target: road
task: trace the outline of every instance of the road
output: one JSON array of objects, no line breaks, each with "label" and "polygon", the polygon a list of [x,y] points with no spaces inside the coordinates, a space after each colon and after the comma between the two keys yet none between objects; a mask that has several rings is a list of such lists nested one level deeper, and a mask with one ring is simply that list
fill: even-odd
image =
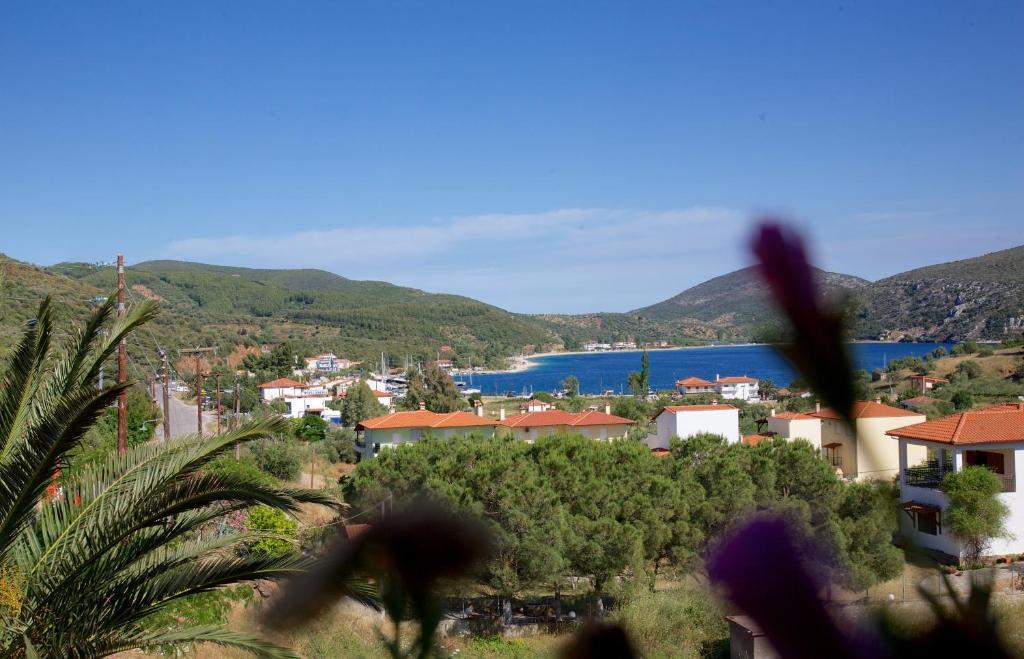
[{"label": "road", "polygon": [[[171,438],[197,433],[197,417],[195,405],[189,405],[176,398],[173,394],[169,397]],[[215,415],[207,410],[203,415],[203,421],[204,433],[211,433],[215,431],[216,424]],[[162,387],[158,386],[156,390],[157,405],[162,409]],[[163,428],[157,430],[157,438],[163,438]]]}]

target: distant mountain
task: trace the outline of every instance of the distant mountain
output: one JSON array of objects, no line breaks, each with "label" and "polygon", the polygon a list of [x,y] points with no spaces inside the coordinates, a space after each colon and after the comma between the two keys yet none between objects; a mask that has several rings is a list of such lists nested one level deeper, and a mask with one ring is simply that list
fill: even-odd
[{"label": "distant mountain", "polygon": [[[722,338],[751,339],[758,327],[767,323],[776,315],[765,285],[754,267],[747,267],[712,279],[685,290],[677,295],[659,303],[629,312],[631,316],[654,321],[682,321],[701,322],[716,330]],[[830,296],[857,294],[870,285],[868,281],[857,277],[815,269],[814,273],[822,289]]]},{"label": "distant mountain", "polygon": [[[230,349],[230,343],[274,343],[287,340],[306,350],[330,350],[347,357],[370,358],[385,350],[396,361],[408,356],[420,359],[436,355],[442,346],[451,346],[455,356],[475,364],[498,365],[503,357],[520,352],[524,346],[560,347],[560,338],[531,320],[466,297],[431,293],[381,282],[352,280],[321,270],[281,270],[238,268],[177,261],[148,261],[126,268],[126,277],[133,297],[143,296],[159,300],[163,309],[162,319],[175,325],[167,329],[187,343],[213,343]],[[78,263],[64,263],[51,267],[49,272],[75,278],[82,283],[98,288],[114,284],[114,269]]]},{"label": "distant mountain", "polygon": [[865,309],[859,320],[861,333],[897,339],[903,338],[921,340],[1001,339],[1012,318],[1018,327],[1024,319],[1024,245],[972,258],[915,269],[874,282],[865,292]]}]

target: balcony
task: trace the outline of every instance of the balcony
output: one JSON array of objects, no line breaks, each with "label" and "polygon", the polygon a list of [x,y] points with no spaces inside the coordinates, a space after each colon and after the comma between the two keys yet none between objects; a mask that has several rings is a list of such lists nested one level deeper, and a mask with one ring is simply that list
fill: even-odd
[{"label": "balcony", "polygon": [[[907,486],[935,489],[940,489],[944,475],[953,471],[952,462],[946,462],[941,472],[937,461],[930,461],[904,470],[904,481]],[[1011,475],[995,473],[1002,484],[1002,492],[1015,492],[1015,476]]]},{"label": "balcony", "polygon": [[843,460],[842,455],[830,455],[825,458],[828,463],[833,467],[842,468],[843,464]]}]

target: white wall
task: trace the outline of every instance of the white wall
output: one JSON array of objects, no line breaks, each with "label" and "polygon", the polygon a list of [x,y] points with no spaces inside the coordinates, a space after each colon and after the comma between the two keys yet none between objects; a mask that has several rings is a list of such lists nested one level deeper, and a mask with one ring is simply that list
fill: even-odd
[{"label": "white wall", "polygon": [[732,444],[740,441],[738,418],[738,409],[727,409],[716,410],[672,412],[664,411],[656,419],[657,431],[646,439],[645,443],[651,448],[668,448],[672,437],[684,438],[704,433],[714,434],[723,436]]}]

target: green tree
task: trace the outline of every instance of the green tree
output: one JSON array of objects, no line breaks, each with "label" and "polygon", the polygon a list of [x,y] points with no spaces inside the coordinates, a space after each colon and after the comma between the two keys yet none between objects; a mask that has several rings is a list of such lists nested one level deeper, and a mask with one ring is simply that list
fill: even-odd
[{"label": "green tree", "polygon": [[773,399],[778,390],[778,388],[774,382],[770,379],[765,378],[758,381],[758,389],[760,397],[764,399]]},{"label": "green tree", "polygon": [[406,373],[406,377],[407,391],[405,396],[400,399],[398,405],[399,409],[408,411],[420,409],[420,404],[426,404],[427,392],[423,376],[418,370],[410,369]]},{"label": "green tree", "polygon": [[650,389],[649,382],[650,369],[649,366],[649,357],[647,352],[643,351],[641,359],[641,367],[640,371],[630,373],[627,381],[630,388],[634,395],[639,398],[646,398]]},{"label": "green tree", "polygon": [[970,410],[973,406],[973,397],[971,393],[964,389],[959,389],[951,395],[951,401],[956,410]]},{"label": "green tree", "polygon": [[248,511],[246,519],[246,527],[249,532],[256,532],[257,538],[247,542],[246,546],[251,554],[258,557],[277,558],[286,556],[295,550],[298,526],[297,522],[279,509],[264,505],[258,505]]},{"label": "green tree", "polygon": [[430,364],[424,374],[424,383],[427,391],[425,401],[427,409],[433,412],[442,413],[454,412],[464,408],[465,404],[461,397],[457,387],[450,375],[438,366]]},{"label": "green tree", "polygon": [[957,368],[957,372],[961,373],[968,379],[975,379],[981,376],[982,372],[980,364],[973,360],[968,360],[959,364]]},{"label": "green tree", "polygon": [[147,627],[147,618],[182,598],[246,580],[279,577],[302,568],[309,560],[292,553],[278,558],[235,556],[231,550],[244,540],[198,535],[199,528],[233,510],[246,510],[260,502],[291,512],[302,502],[333,504],[324,494],[296,489],[281,490],[243,476],[205,473],[203,467],[233,450],[234,445],[285,429],[281,419],[252,423],[222,435],[179,439],[172,443],[140,443],[121,455],[112,452],[86,470],[69,470],[58,496],[46,497],[47,487],[66,456],[72,456],[89,429],[130,383],[96,389],[97,372],[131,331],[154,316],[155,307],[148,303],[137,304],[125,318],[115,320],[113,295],[68,340],[56,346],[50,300],[41,303],[35,321],[11,353],[0,394],[0,573],[20,574],[20,607],[0,613],[0,656],[27,657],[105,656],[132,649],[152,650],[207,641],[280,656],[288,653],[252,636],[219,628],[176,623],[172,629]]},{"label": "green tree", "polygon": [[1002,492],[1002,483],[997,475],[984,466],[969,466],[958,472],[947,473],[942,484],[942,488],[951,502],[946,512],[950,529],[963,543],[966,563],[971,566],[978,565],[992,539],[1006,535],[1005,523],[1010,511],[998,495]]},{"label": "green tree", "polygon": [[320,441],[324,439],[328,428],[328,424],[323,418],[318,415],[305,415],[300,419],[296,420],[294,432],[296,438],[306,441]]},{"label": "green tree", "polygon": [[897,488],[890,482],[870,481],[862,483],[848,483],[842,489],[842,495],[834,518],[829,519],[835,553],[837,570],[835,575],[844,586],[854,590],[863,590],[874,584],[894,578],[899,575],[903,567],[902,551],[892,544],[892,534],[898,527],[899,502]]},{"label": "green tree", "polygon": [[387,414],[387,408],[377,400],[377,398],[364,380],[361,381],[347,389],[342,410],[342,418],[345,425],[353,428],[364,420]]},{"label": "green tree", "polygon": [[580,392],[578,379],[574,375],[570,375],[560,382],[560,386],[568,398],[574,398],[578,396]]}]

